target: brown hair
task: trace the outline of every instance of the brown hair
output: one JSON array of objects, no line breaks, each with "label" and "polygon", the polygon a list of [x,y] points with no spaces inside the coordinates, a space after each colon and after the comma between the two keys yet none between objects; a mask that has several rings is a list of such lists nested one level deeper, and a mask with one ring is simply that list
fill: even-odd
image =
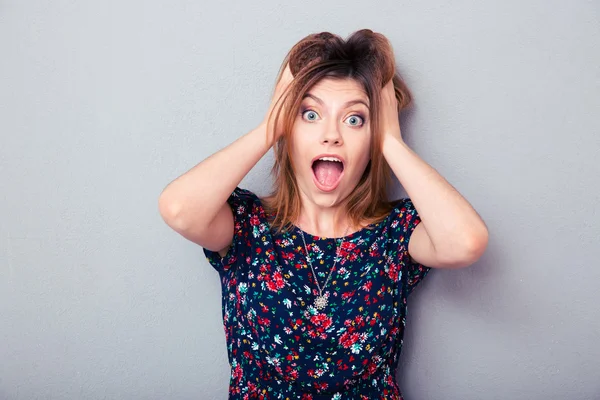
[{"label": "brown hair", "polygon": [[322,79],[353,79],[363,87],[369,99],[370,109],[371,149],[370,160],[357,186],[345,201],[350,222],[354,225],[370,224],[382,221],[389,213],[393,206],[386,198],[391,177],[391,169],[382,154],[382,133],[379,128],[380,91],[391,78],[393,82],[399,111],[407,107],[412,102],[412,97],[407,87],[396,71],[392,46],[386,37],[369,29],[363,29],[353,33],[344,41],[340,36],[327,32],[323,32],[309,35],[298,42],[287,54],[282,64],[277,79],[278,83],[288,62],[294,79],[281,97],[283,112],[279,109],[275,118],[274,126],[278,126],[278,119],[283,115],[283,133],[274,146],[275,160],[270,174],[274,177],[272,193],[263,199],[263,206],[273,228],[278,232],[287,231],[299,216],[301,205],[301,200],[292,165],[290,136],[304,95]]}]

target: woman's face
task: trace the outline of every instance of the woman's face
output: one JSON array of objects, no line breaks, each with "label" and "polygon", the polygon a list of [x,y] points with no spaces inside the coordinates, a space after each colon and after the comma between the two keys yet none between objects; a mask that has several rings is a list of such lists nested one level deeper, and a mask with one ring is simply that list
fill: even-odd
[{"label": "woman's face", "polygon": [[[339,80],[326,78],[311,88],[304,98],[296,119],[291,135],[293,166],[299,188],[303,197],[319,206],[326,207],[337,205],[349,195],[357,185],[370,159],[371,132],[370,127],[369,100],[362,86],[352,79]],[[333,157],[326,160],[318,161],[321,157]],[[332,161],[332,158],[337,159],[342,162]]]}]

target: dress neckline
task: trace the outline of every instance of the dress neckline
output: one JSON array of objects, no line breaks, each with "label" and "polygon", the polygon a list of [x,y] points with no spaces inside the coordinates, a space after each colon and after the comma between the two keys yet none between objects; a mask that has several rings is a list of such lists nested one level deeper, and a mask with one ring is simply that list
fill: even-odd
[{"label": "dress neckline", "polygon": [[380,223],[372,223],[354,232],[350,233],[345,236],[330,237],[326,237],[315,235],[303,230],[296,225],[295,224],[291,224],[293,228],[292,232],[303,233],[305,237],[309,237],[315,240],[326,241],[330,241],[343,239],[345,241],[349,240],[354,239],[361,236],[366,231],[371,227],[372,228],[376,227]]}]

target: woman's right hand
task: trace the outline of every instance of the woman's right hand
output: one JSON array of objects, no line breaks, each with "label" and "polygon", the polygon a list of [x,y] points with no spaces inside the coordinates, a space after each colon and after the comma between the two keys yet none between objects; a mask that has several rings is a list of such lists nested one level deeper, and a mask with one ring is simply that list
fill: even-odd
[{"label": "woman's right hand", "polygon": [[[265,127],[268,141],[272,145],[276,143],[283,133],[283,122],[284,108],[281,101],[278,101],[290,84],[294,78],[289,67],[289,62],[285,68],[279,81],[276,86],[268,111],[261,125]],[[280,117],[277,126],[275,126],[275,117],[280,109]]]}]

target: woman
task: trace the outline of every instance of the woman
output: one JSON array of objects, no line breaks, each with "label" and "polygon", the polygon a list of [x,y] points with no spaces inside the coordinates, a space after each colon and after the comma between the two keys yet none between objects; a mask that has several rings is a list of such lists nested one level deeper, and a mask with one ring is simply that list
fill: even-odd
[{"label": "woman", "polygon": [[[393,51],[385,36],[363,29],[345,40],[328,32],[307,36],[292,48],[282,64],[273,100],[263,122],[255,129],[208,158],[167,186],[159,200],[161,214],[170,227],[202,247],[209,262],[219,272],[222,285],[223,316],[231,371],[229,399],[402,399],[395,377],[403,336],[408,296],[431,268],[458,268],[470,265],[483,254],[489,234],[483,221],[465,199],[432,168],[404,144],[397,113],[411,102],[410,93],[396,72]],[[273,145],[275,154],[273,193],[263,199],[237,185]],[[392,171],[410,197],[390,202],[386,199]]]}]

